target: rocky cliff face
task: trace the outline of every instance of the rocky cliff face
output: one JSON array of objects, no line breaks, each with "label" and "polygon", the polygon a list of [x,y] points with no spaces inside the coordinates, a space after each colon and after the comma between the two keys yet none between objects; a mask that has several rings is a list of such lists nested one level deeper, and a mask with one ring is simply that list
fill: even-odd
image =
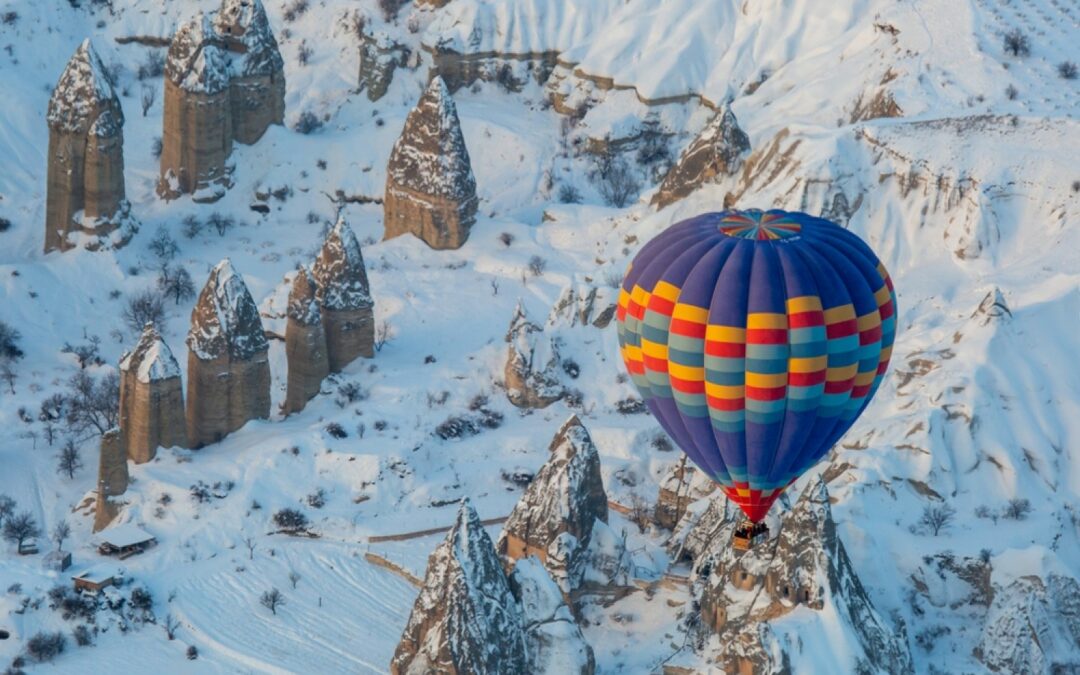
[{"label": "rocky cliff face", "polygon": [[976,656],[995,672],[1022,673],[1069,673],[1080,672],[1080,584],[1073,578],[1057,574],[1049,574],[1045,579],[1035,576],[1022,577],[1005,586],[995,589],[994,600],[988,612]]},{"label": "rocky cliff face", "polygon": [[103,434],[100,444],[100,450],[97,494],[95,502],[95,514],[93,531],[97,532],[108,526],[119,513],[120,501],[113,499],[125,493],[129,480],[127,461],[127,451],[124,445],[124,439],[119,429],[114,428]]},{"label": "rocky cliff face", "polygon": [[386,240],[410,232],[435,249],[459,249],[466,241],[477,211],[476,185],[454,102],[443,80],[436,75],[432,80],[415,108],[408,116],[402,133],[393,148],[387,168],[387,180],[384,197],[384,223]]},{"label": "rocky cliff face", "polygon": [[735,551],[730,544],[734,521],[699,518],[695,529],[711,532],[710,542],[695,560],[696,587],[702,588],[700,599],[702,626],[717,638],[705,642],[707,651],[728,670],[750,669],[754,672],[782,672],[786,662],[797,662],[799,648],[784,644],[776,635],[784,628],[775,621],[801,605],[837,617],[843,630],[832,630],[833,649],[851,654],[854,661],[842,669],[854,669],[857,664],[874,672],[901,673],[914,672],[903,626],[893,627],[876,612],[858,578],[836,531],[824,482],[808,486],[790,512],[783,515],[776,538],[747,552]]},{"label": "rocky cliff face", "polygon": [[519,301],[505,338],[508,343],[507,358],[504,368],[504,381],[508,399],[516,406],[522,408],[545,408],[563,397],[566,392],[561,380],[561,358],[559,352],[559,338],[545,335],[542,328],[529,320],[523,307]]},{"label": "rocky cliff face", "polygon": [[223,0],[220,10],[211,17],[200,14],[180,26],[170,44],[165,70],[163,142],[158,193],[167,200],[189,192],[198,201],[216,201],[231,184],[229,159],[234,141],[248,144],[256,142],[270,125],[283,123],[285,83],[282,58],[260,0]]},{"label": "rocky cliff face", "polygon": [[430,556],[424,582],[390,666],[390,672],[395,675],[433,673],[464,674],[529,673],[522,618],[490,539],[470,503],[466,499],[460,507],[456,522],[444,541]]},{"label": "rocky cliff face", "polygon": [[369,100],[376,101],[384,96],[391,82],[396,68],[406,64],[409,52],[408,48],[394,41],[383,31],[364,32],[360,40],[360,60],[358,81],[360,90],[365,91]]},{"label": "rocky cliff face", "polygon": [[120,427],[129,458],[138,463],[146,463],[154,458],[158,447],[187,446],[183,394],[180,368],[171,351],[152,323],[148,323],[134,349],[124,355],[120,362]]},{"label": "rocky cliff face", "polygon": [[674,466],[661,482],[653,517],[660,526],[673,530],[682,518],[689,505],[714,493],[716,485],[706,474],[684,460]]},{"label": "rocky cliff face", "polygon": [[509,516],[497,544],[498,552],[514,561],[533,554],[542,561],[566,593],[579,585],[596,523],[606,523],[608,515],[607,498],[600,471],[599,456],[587,430],[576,416],[571,416],[551,441],[549,459],[538,472]]},{"label": "rocky cliff face", "polygon": [[750,151],[749,138],[739,126],[734,114],[728,106],[716,115],[693,142],[689,145],[673,168],[669,171],[652,200],[653,204],[662,208],[685,197],[704,184],[716,179],[734,175],[741,169],[744,158]]},{"label": "rocky cliff face", "polygon": [[88,38],[82,43],[68,62],[50,98],[47,115],[49,133],[47,194],[44,251],[63,250],[82,243],[89,248],[121,245],[127,242],[138,227],[130,215],[130,206],[126,199],[123,172],[123,130],[124,118],[120,102],[98,56]]},{"label": "rocky cliff face", "polygon": [[332,372],[338,372],[360,356],[370,358],[374,357],[374,334],[373,303],[361,249],[355,235],[343,218],[339,218],[335,226],[331,229],[313,266],[312,275],[317,286],[316,296],[321,312],[326,337],[329,367]]},{"label": "rocky cliff face", "polygon": [[288,367],[287,395],[285,405],[285,412],[296,412],[302,410],[310,399],[319,393],[323,379],[329,374],[326,337],[322,316],[316,296],[316,288],[305,268],[300,268],[294,278],[287,305],[287,321],[285,338]]},{"label": "rocky cliff face", "polygon": [[528,557],[517,561],[509,578],[510,588],[521,609],[529,657],[530,668],[528,672],[540,675],[592,675],[595,671],[595,657],[560,589],[537,558]]},{"label": "rocky cliff face", "polygon": [[187,414],[187,436],[194,447],[216,442],[250,420],[269,417],[270,397],[270,376],[267,355],[268,345],[257,307],[240,275],[236,273],[229,260],[225,259],[214,268],[194,307],[187,342],[189,348]]}]

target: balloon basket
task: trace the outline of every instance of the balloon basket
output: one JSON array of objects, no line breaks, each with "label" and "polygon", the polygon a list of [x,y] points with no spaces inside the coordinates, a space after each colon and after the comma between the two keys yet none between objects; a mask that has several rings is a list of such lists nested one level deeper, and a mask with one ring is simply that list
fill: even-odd
[{"label": "balloon basket", "polygon": [[751,550],[754,546],[759,545],[767,541],[769,537],[769,529],[765,523],[753,523],[749,521],[744,521],[735,531],[732,542],[733,549],[743,551]]}]

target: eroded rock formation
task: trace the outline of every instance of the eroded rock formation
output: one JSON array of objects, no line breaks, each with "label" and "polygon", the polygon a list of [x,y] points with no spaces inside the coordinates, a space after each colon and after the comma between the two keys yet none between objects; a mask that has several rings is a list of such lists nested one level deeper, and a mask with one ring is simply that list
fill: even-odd
[{"label": "eroded rock formation", "polygon": [[360,39],[359,89],[366,92],[368,99],[375,102],[384,96],[391,82],[396,68],[406,64],[409,52],[408,48],[394,41],[383,31],[364,32]]},{"label": "eroded rock formation", "polygon": [[47,115],[49,135],[46,217],[44,251],[63,250],[82,243],[90,249],[105,245],[118,246],[127,242],[137,228],[125,193],[123,151],[123,130],[124,118],[120,102],[100,59],[88,38],[82,43],[68,62],[50,98]]},{"label": "eroded rock formation", "polygon": [[587,430],[576,416],[572,416],[562,427],[550,443],[550,457],[536,475],[511,513],[498,540],[497,551],[513,561],[533,554],[542,561],[563,590],[568,592],[579,584],[585,559],[597,522],[606,523],[608,516],[607,498],[600,471],[599,456]]},{"label": "eroded rock formation", "polygon": [[475,180],[454,102],[442,79],[436,75],[432,80],[415,108],[408,116],[401,135],[394,145],[388,164],[384,201],[385,240],[411,232],[434,249],[456,249],[464,245],[475,219],[478,204]]},{"label": "eroded rock formation", "polygon": [[504,368],[504,382],[508,398],[513,405],[522,408],[544,408],[565,396],[566,390],[559,375],[562,370],[558,338],[545,335],[542,328],[528,319],[523,306],[519,301],[505,339],[508,344],[507,358]]},{"label": "eroded rock formation", "polygon": [[343,218],[339,218],[335,226],[331,229],[313,266],[312,275],[317,286],[316,297],[321,311],[327,346],[328,363],[331,372],[339,372],[359,356],[370,358],[374,356],[374,335],[373,302],[360,246],[353,232]]},{"label": "eroded rock formation", "polygon": [[234,140],[248,145],[258,140],[270,125],[283,123],[285,85],[282,59],[260,0],[223,0],[220,10],[211,18],[200,13],[190,21],[180,26],[170,44],[165,67],[164,117],[159,194],[168,200],[189,192],[196,201],[216,201],[231,184],[229,159]]},{"label": "eroded rock formation", "polygon": [[976,656],[996,673],[1080,673],[1080,584],[1076,579],[1058,574],[1050,574],[1043,578],[1035,575],[1020,577],[1007,585],[995,587],[993,601],[988,612]]},{"label": "eroded rock formation", "polygon": [[258,309],[243,280],[233,268],[229,259],[225,259],[214,268],[194,307],[187,342],[189,348],[187,406],[186,422],[188,441],[196,448],[218,441],[250,420],[268,418],[270,410],[270,373],[267,355],[268,346]]},{"label": "eroded rock formation", "polygon": [[721,507],[711,510],[711,516],[700,515],[686,542],[706,541],[695,557],[695,588],[701,588],[700,603],[703,629],[718,636],[711,644],[720,644],[720,653],[713,655],[727,672],[782,673],[787,665],[798,660],[800,646],[781,640],[771,622],[801,606],[820,611],[827,610],[827,623],[838,620],[844,623],[843,635],[855,635],[854,642],[842,646],[853,662],[836,666],[842,670],[854,670],[857,661],[871,672],[910,673],[914,671],[903,624],[894,627],[878,614],[856,575],[842,542],[838,537],[825,484],[819,481],[807,487],[790,512],[785,514],[776,539],[745,552],[737,551],[729,544],[738,519]]},{"label": "eroded rock formation", "polygon": [[316,297],[315,285],[304,268],[300,268],[294,278],[288,300],[285,340],[288,366],[287,393],[284,412],[298,412],[306,406],[307,401],[319,393],[323,379],[329,374],[326,337],[322,317]]},{"label": "eroded rock formation", "polygon": [[137,463],[146,463],[154,458],[158,447],[186,446],[185,412],[180,368],[170,349],[158,333],[153,323],[147,323],[134,349],[124,354],[120,362],[120,428],[129,458]]},{"label": "eroded rock formation", "polygon": [[734,114],[728,106],[714,117],[683,153],[676,164],[665,177],[659,189],[652,199],[652,203],[661,208],[686,197],[704,184],[712,181],[717,177],[732,176],[741,169],[744,158],[750,151],[749,138],[739,126]]},{"label": "eroded rock formation", "polygon": [[685,513],[689,505],[714,493],[716,484],[704,473],[691,464],[687,463],[685,459],[674,466],[661,482],[654,514],[655,521],[662,527],[674,529]]},{"label": "eroded rock formation", "polygon": [[504,571],[490,539],[468,499],[462,502],[454,526],[429,558],[425,579],[390,665],[392,675],[439,673],[453,675],[479,673],[530,673],[521,614],[510,590]]},{"label": "eroded rock formation", "polygon": [[595,660],[594,655],[560,589],[537,558],[528,557],[517,561],[509,578],[510,588],[521,609],[530,666],[529,672],[538,675],[592,675],[595,671]]},{"label": "eroded rock formation", "polygon": [[95,502],[95,515],[93,531],[97,532],[108,526],[118,515],[121,504],[115,498],[125,493],[129,480],[127,461],[127,452],[122,434],[117,427],[104,433],[100,443],[100,451],[97,494]]}]

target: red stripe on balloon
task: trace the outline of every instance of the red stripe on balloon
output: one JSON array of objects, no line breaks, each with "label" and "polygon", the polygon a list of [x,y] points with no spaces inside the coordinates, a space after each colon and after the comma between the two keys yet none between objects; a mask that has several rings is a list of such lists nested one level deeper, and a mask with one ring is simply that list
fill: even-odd
[{"label": "red stripe on balloon", "polygon": [[672,388],[683,393],[696,394],[700,394],[704,393],[704,382],[698,382],[682,380],[671,375],[670,380]]},{"label": "red stripe on balloon", "polygon": [[720,411],[739,411],[745,408],[745,398],[725,399],[707,396],[707,403],[710,408]]},{"label": "red stripe on balloon", "polygon": [[647,355],[643,355],[643,361],[646,368],[656,372],[666,373],[668,370],[668,362],[666,359],[654,357]]},{"label": "red stripe on balloon", "polygon": [[825,393],[833,394],[840,393],[845,393],[851,390],[854,385],[854,377],[849,379],[840,381],[827,381],[825,387]]},{"label": "red stripe on balloon", "polygon": [[881,340],[882,332],[880,325],[860,333],[860,345],[865,345],[880,341]]},{"label": "red stripe on balloon", "polygon": [[788,323],[791,328],[801,328],[819,326],[824,324],[824,313],[820,311],[813,311],[809,312],[799,312],[788,316]]},{"label": "red stripe on balloon", "polygon": [[746,386],[745,389],[746,397],[758,401],[773,401],[783,399],[786,394],[786,386],[765,388]]},{"label": "red stripe on balloon", "polygon": [[705,353],[712,356],[732,358],[744,358],[746,353],[746,345],[741,343],[719,342],[707,341],[705,345]]},{"label": "red stripe on balloon", "polygon": [[747,329],[747,344],[787,344],[788,333],[786,329]]},{"label": "red stripe on balloon", "polygon": [[827,370],[816,371],[818,372],[804,373],[789,373],[789,378],[788,383],[792,386],[810,386],[819,384],[826,381]]},{"label": "red stripe on balloon", "polygon": [[826,332],[829,339],[844,337],[852,335],[858,332],[858,325],[856,320],[852,319],[827,325]]},{"label": "red stripe on balloon", "polygon": [[660,296],[655,295],[650,298],[648,308],[651,311],[657,312],[669,317],[672,315],[675,303]]},{"label": "red stripe on balloon", "polygon": [[669,332],[677,334],[681,336],[704,339],[706,334],[706,325],[682,319],[673,319],[670,324],[669,328]]}]

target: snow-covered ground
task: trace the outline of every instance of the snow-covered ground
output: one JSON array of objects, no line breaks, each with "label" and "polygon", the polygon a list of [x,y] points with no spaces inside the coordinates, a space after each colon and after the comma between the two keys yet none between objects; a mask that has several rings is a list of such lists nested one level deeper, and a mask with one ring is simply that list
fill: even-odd
[{"label": "snow-covered ground", "polygon": [[[1080,5],[1074,0],[970,0],[794,2],[456,0],[440,11],[405,8],[386,30],[416,50],[440,34],[469,46],[473,24],[481,27],[475,51],[562,52],[562,87],[578,87],[597,103],[569,137],[619,134],[652,113],[671,131],[676,156],[711,115],[697,100],[731,103],[756,152],[779,139],[780,153],[748,182],[731,177],[659,212],[647,204],[653,185],[623,210],[605,206],[587,177],[591,163],[562,138],[564,123],[535,82],[512,94],[493,82],[460,89],[454,94],[478,185],[479,217],[465,248],[436,252],[410,236],[382,242],[382,207],[352,204],[342,211],[362,243],[378,322],[387,322],[392,337],[373,360],[357,360],[302,412],[282,419],[286,365],[282,341],[271,341],[273,415],[199,451],[164,450],[153,463],[134,467],[122,519],[143,525],[161,544],[125,562],[128,574],[153,592],[159,624],[167,613],[181,621],[175,642],[156,626],[100,634],[91,648],[69,650],[41,672],[197,672],[385,672],[417,591],[411,583],[363,558],[373,552],[419,576],[440,536],[370,544],[367,538],[451,525],[457,499],[468,495],[483,519],[506,516],[522,491],[502,475],[541,466],[551,437],[572,411],[581,415],[601,454],[606,489],[613,500],[655,499],[658,481],[679,457],[651,445],[660,428],[646,415],[619,415],[613,405],[636,392],[621,374],[614,328],[557,327],[582,374],[566,383],[583,394],[582,410],[560,403],[527,415],[510,406],[500,388],[507,326],[518,300],[541,323],[565,288],[615,283],[640,244],[681,218],[721,207],[726,193],[740,194],[739,205],[821,211],[838,191],[857,206],[848,224],[878,252],[896,283],[901,317],[890,377],[828,462],[839,475],[829,485],[846,550],[880,615],[905,621],[917,671],[981,672],[972,650],[980,638],[981,617],[941,608],[914,611],[911,578],[932,554],[991,555],[995,584],[1052,571],[1080,578],[1080,365],[1075,356],[1080,319],[1078,81],[1059,78],[1057,63],[1080,60]],[[384,22],[374,0],[317,1],[291,22],[281,0],[266,2],[287,69],[286,127],[272,127],[255,146],[235,146],[235,185],[214,205],[157,199],[158,168],[150,149],[161,132],[162,80],[134,77],[150,48],[114,38],[170,35],[176,24],[217,1],[112,0],[112,9],[73,9],[67,2],[2,1],[0,11],[19,15],[0,27],[0,215],[13,225],[0,235],[0,319],[22,333],[14,392],[0,385],[0,488],[48,530],[63,518],[71,522],[75,570],[98,562],[84,500],[96,488],[97,438],[77,438],[84,466],[71,480],[55,471],[61,438],[49,446],[36,412],[80,367],[62,348],[99,336],[103,375],[138,338],[120,317],[127,298],[155,283],[151,238],[163,227],[181,244],[178,259],[200,288],[213,264],[229,256],[264,313],[265,327],[280,333],[286,274],[311,260],[336,212],[329,195],[381,197],[389,151],[426,81],[427,65],[398,69],[387,95],[374,104],[355,90],[359,54],[351,17]],[[48,96],[67,59],[88,34],[106,64],[115,66],[125,114],[125,187],[141,232],[121,251],[41,254],[44,216]],[[585,631],[601,672],[649,672],[683,645],[676,616],[692,598],[675,586],[587,610]],[[0,628],[13,636],[0,644],[0,665],[9,662],[33,633],[74,626],[46,607],[14,614],[22,596],[39,597],[65,579],[5,544],[0,549]],[[505,417],[502,427],[462,440],[441,440],[432,430],[480,393]],[[664,566],[662,530],[642,534],[615,513],[612,526],[629,532],[642,570]],[[308,540],[272,534],[271,514],[282,507],[302,508],[322,537]],[[192,300],[169,304],[161,332],[182,365]],[[885,90],[904,117],[850,123],[858,100]],[[957,510],[952,525],[936,538],[916,527],[924,506],[943,502]],[[183,219],[234,216],[234,229],[184,237]],[[831,619],[798,611],[785,618],[785,633],[826,630]],[[1032,38],[1029,57],[1005,55],[1001,34],[1016,26]],[[265,217],[248,209],[256,191],[288,187]],[[233,485],[201,505],[187,495],[196,481]],[[1010,498],[1029,498],[1032,512],[1023,522],[998,517]],[[993,320],[976,310],[998,288],[1011,313]],[[305,136],[290,128],[304,110],[325,118],[324,128]],[[927,650],[912,637],[941,622],[953,629]],[[275,617],[257,599],[272,586],[287,596]],[[338,384],[358,383],[367,397],[338,404]],[[576,185],[586,203],[558,204],[561,185]],[[821,672],[830,655],[818,654],[795,671]],[[142,86],[156,87],[156,102],[142,115]],[[620,89],[599,91],[587,77],[612,79]],[[312,509],[305,499],[321,487],[327,504]],[[547,260],[542,276],[527,271],[533,255]],[[324,430],[333,421],[349,434],[338,440]],[[306,66],[296,59],[302,44],[314,51]],[[200,649],[197,662],[183,657],[189,643]],[[656,107],[648,100],[687,98]]]}]

